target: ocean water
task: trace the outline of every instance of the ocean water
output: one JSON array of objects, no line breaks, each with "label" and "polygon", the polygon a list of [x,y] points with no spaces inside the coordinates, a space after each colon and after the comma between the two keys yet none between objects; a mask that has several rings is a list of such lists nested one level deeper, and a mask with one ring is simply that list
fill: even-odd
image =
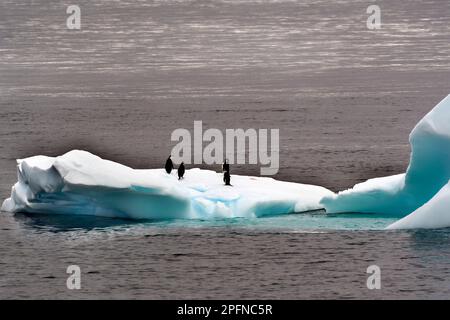
[{"label": "ocean water", "polygon": [[[381,231],[377,230],[358,230],[362,226],[374,226],[388,222],[363,222],[364,218],[354,220],[330,217],[330,221],[321,214],[315,213],[253,220],[211,221],[175,221],[135,222],[91,217],[31,216],[2,214],[0,218],[2,241],[0,248],[0,298],[113,299],[129,298],[136,299],[344,299],[446,299],[450,294],[448,262],[450,258],[450,230]],[[74,264],[81,267],[81,290],[68,290],[66,286],[66,267]],[[367,290],[367,267],[375,264],[381,269],[381,290]],[[332,226],[343,228],[339,230],[327,229]]]},{"label": "ocean water", "polygon": [[[202,120],[205,128],[280,128],[280,170],[276,179],[321,185],[336,191],[346,189],[365,179],[404,172],[409,162],[408,134],[414,126],[450,89],[449,2],[440,0],[414,1],[377,1],[382,11],[382,29],[375,31],[366,29],[366,8],[374,2],[365,0],[313,1],[193,1],[134,1],[78,0],[82,16],[81,31],[66,29],[66,6],[70,4],[54,0],[0,1],[0,198],[6,199],[16,179],[15,159],[38,154],[57,155],[78,147],[136,168],[160,168],[171,149],[170,133],[177,128],[193,129],[193,120]],[[0,298],[310,298],[450,298],[449,273],[449,230],[383,231],[384,227],[399,218],[356,214],[334,215],[314,212],[287,216],[216,221],[128,221],[82,217],[36,216],[0,214]],[[66,289],[67,265],[76,264],[82,268],[82,290],[73,291]],[[381,266],[382,290],[368,290],[366,268],[373,264]],[[258,175],[259,166],[233,166],[234,173]]]}]

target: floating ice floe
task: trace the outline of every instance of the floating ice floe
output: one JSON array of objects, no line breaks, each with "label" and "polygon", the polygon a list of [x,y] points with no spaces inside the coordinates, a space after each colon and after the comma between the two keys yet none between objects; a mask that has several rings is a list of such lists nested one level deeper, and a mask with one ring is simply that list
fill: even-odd
[{"label": "floating ice floe", "polygon": [[351,189],[327,196],[321,202],[328,213],[352,212],[375,213],[389,213],[401,216],[409,215],[388,227],[391,228],[433,228],[450,226],[450,194],[448,184],[450,177],[450,95],[443,100],[416,125],[410,135],[410,142],[412,150],[410,163],[406,173],[388,177],[372,179],[356,185]]},{"label": "floating ice floe", "polygon": [[155,219],[188,218],[203,219],[237,217],[257,217],[307,211],[323,208],[318,204],[323,197],[333,193],[322,187],[278,181],[271,178],[232,175],[232,186],[224,186],[222,174],[209,170],[193,169],[187,170],[183,180],[178,180],[174,171],[170,176],[162,169],[136,170],[114,162],[102,159],[85,151],[74,150],[58,157],[36,156],[18,161],[18,182],[13,186],[10,198],[4,201],[2,210],[12,212],[95,215],[99,216],[138,219]]},{"label": "floating ice floe", "polygon": [[174,174],[168,175],[161,169],[135,170],[114,162],[102,159],[85,151],[75,150],[58,157],[36,156],[18,161],[18,182],[13,186],[10,198],[4,201],[2,210],[12,212],[69,214],[79,214],[138,219],[192,218],[197,219],[240,217],[257,217],[301,212],[325,208],[328,213],[341,213],[346,212],[392,214],[403,218],[389,226],[388,229],[409,228],[433,228],[450,227],[450,97],[449,95],[418,123],[410,135],[412,152],[409,166],[406,173],[392,176],[372,179],[356,185],[351,189],[336,194],[322,187],[279,181],[269,178],[232,175],[232,187],[223,185],[222,174],[213,171],[196,169],[187,170],[184,180],[179,181]]}]

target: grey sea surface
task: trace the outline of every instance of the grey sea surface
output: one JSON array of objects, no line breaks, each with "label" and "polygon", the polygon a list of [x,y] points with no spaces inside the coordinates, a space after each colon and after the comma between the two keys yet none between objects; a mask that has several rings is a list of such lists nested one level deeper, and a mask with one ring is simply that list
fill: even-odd
[{"label": "grey sea surface", "polygon": [[[366,29],[367,8],[373,1],[346,0],[332,1],[216,1],[134,1],[78,0],[81,11],[81,30],[66,29],[66,8],[72,2],[51,0],[0,1],[0,198],[7,198],[16,179],[15,159],[39,154],[58,155],[77,147],[136,168],[161,168],[174,143],[170,141],[171,132],[178,128],[193,129],[194,120],[202,120],[204,128],[280,128],[280,170],[276,179],[320,185],[338,191],[370,178],[405,172],[409,159],[408,135],[416,123],[450,91],[450,1],[375,1],[381,8],[382,26],[380,30]],[[13,215],[0,213],[0,298],[291,298],[385,298],[449,298],[449,230],[381,231],[394,217],[360,222],[313,214],[265,218],[261,220],[136,222],[92,218]],[[67,265],[76,264],[82,268],[82,289],[73,291],[66,289]],[[368,290],[366,268],[375,263],[382,271],[382,290]],[[259,175],[258,165],[234,165],[232,173]]]}]

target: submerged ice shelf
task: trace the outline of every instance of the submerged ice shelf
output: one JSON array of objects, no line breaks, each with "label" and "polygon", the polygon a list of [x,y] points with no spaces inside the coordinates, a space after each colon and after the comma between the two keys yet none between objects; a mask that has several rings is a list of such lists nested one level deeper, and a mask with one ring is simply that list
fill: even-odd
[{"label": "submerged ice shelf", "polygon": [[152,219],[185,218],[204,219],[236,217],[257,217],[306,211],[320,209],[319,201],[326,195],[333,193],[323,187],[278,181],[271,178],[233,175],[232,187],[223,185],[222,174],[210,170],[192,169],[186,171],[184,180],[179,181],[176,177],[176,171],[169,175],[162,169],[136,170],[114,162],[102,159],[85,151],[74,150],[58,157],[36,156],[18,161],[18,182],[13,186],[11,197],[3,203],[2,210],[12,212],[69,214],[78,214],[137,219]]},{"label": "submerged ice shelf", "polygon": [[372,179],[356,185],[351,189],[336,194],[323,187],[279,181],[269,178],[232,175],[233,187],[223,185],[222,174],[213,171],[196,169],[187,170],[184,180],[178,181],[175,174],[169,175],[162,169],[136,170],[114,162],[102,159],[85,151],[75,150],[58,157],[36,156],[18,161],[18,182],[13,186],[11,196],[2,204],[2,210],[12,212],[68,214],[76,214],[137,219],[158,219],[181,218],[203,219],[268,216],[302,212],[325,208],[328,213],[367,213],[397,216],[402,218],[390,225],[388,229],[407,228],[433,228],[450,227],[450,94],[421,120],[410,134],[410,141],[412,150],[410,163],[406,173],[392,176]]}]

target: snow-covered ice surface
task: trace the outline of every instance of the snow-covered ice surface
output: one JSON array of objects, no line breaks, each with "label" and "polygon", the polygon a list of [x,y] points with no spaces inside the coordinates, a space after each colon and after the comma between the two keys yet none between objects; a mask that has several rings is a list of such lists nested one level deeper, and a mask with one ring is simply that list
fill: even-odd
[{"label": "snow-covered ice surface", "polygon": [[43,156],[36,156],[18,161],[18,182],[13,186],[10,198],[4,201],[2,210],[10,212],[69,214],[77,214],[136,219],[148,219],[189,218],[200,219],[246,217],[257,217],[315,210],[323,207],[319,203],[323,196],[333,194],[329,190],[322,187],[278,181],[271,178],[232,175],[232,186],[224,186],[222,174],[210,170],[192,169],[186,171],[184,180],[179,181],[174,170],[170,176],[162,169],[136,170],[114,162],[102,159],[86,151],[74,150],[56,158]]},{"label": "snow-covered ice surface", "polygon": [[329,213],[349,212],[382,213],[388,213],[403,216],[411,214],[400,221],[393,224],[389,228],[427,228],[446,227],[450,226],[448,199],[449,195],[448,187],[444,187],[450,179],[450,95],[443,100],[419,122],[410,134],[410,142],[412,150],[410,162],[406,174],[374,179],[356,185],[351,189],[325,197],[321,202]]}]

